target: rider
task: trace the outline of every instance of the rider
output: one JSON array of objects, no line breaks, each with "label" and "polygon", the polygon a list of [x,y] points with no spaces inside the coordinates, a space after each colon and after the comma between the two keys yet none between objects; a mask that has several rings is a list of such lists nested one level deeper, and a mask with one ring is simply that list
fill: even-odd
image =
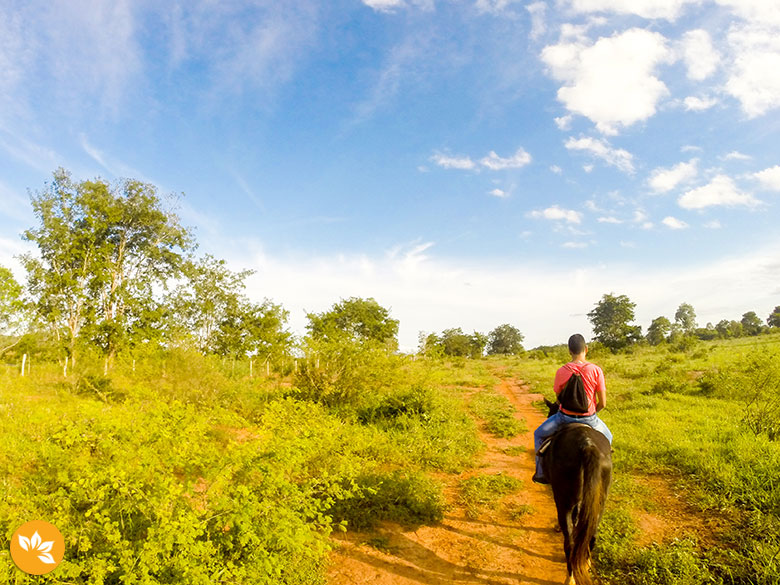
[{"label": "rider", "polygon": [[[588,399],[589,407],[587,412],[573,412],[560,408],[557,413],[546,419],[534,432],[535,447],[537,453],[547,437],[551,436],[566,424],[577,423],[586,424],[605,435],[611,444],[613,439],[612,434],[604,422],[596,414],[606,406],[606,388],[602,368],[585,360],[588,350],[584,337],[580,334],[573,334],[568,341],[568,346],[571,357],[571,361],[565,364],[557,370],[554,381],[554,392],[558,395],[574,372],[582,376],[583,383]],[[549,483],[544,476],[541,464],[541,459],[537,454],[536,461],[536,470],[532,480],[537,483]]]}]

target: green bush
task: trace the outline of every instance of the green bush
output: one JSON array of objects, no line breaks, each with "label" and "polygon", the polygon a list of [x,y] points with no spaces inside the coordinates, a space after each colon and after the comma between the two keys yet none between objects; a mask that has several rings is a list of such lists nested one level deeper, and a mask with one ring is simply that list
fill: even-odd
[{"label": "green bush", "polygon": [[360,530],[372,529],[379,523],[386,521],[393,521],[409,526],[439,522],[443,517],[445,504],[440,485],[422,473],[416,472],[393,471],[388,473],[374,473],[361,476],[356,479],[351,497],[339,501],[329,511],[335,522],[343,522],[349,529]]}]

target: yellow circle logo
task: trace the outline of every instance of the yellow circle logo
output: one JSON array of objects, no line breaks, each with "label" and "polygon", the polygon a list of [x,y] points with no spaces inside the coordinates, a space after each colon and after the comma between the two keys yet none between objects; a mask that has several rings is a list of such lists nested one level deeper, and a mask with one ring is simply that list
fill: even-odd
[{"label": "yellow circle logo", "polygon": [[38,520],[25,523],[12,536],[10,547],[11,557],[18,568],[26,573],[34,575],[42,575],[50,572],[60,564],[64,555],[64,538],[58,529],[50,523]]}]

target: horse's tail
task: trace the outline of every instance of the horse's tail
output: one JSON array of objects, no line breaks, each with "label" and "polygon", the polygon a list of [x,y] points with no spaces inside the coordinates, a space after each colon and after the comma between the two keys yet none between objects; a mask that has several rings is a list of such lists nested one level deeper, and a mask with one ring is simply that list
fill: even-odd
[{"label": "horse's tail", "polygon": [[611,470],[603,455],[595,444],[591,444],[585,451],[582,470],[583,476],[581,504],[574,530],[570,561],[574,578],[577,585],[591,585],[592,581],[588,572],[590,563],[590,544],[597,531],[610,482]]}]

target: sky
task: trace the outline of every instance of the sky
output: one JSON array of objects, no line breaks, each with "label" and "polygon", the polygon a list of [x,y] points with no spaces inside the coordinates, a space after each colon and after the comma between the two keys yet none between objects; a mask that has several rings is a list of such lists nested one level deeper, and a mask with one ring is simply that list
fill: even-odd
[{"label": "sky", "polygon": [[672,319],[680,303],[691,303],[701,326],[755,311],[764,320],[780,301],[780,3],[768,0],[283,0],[199,0],[159,2],[148,0],[0,1],[0,262],[23,278],[16,256],[32,249],[19,235],[36,224],[28,196],[44,189],[58,166],[69,170],[75,179],[139,179],[157,186],[161,195],[180,194],[176,211],[198,240],[200,252],[226,259],[233,270],[252,269],[247,292],[256,301],[268,298],[289,310],[291,331],[304,334],[307,312],[323,312],[345,297],[373,297],[399,320],[401,349],[415,350],[419,335],[455,327],[486,333],[506,322],[520,329],[527,347],[564,342],[572,332],[592,333],[587,316],[604,294],[626,294],[636,305],[636,323],[645,329],[658,315]]}]

